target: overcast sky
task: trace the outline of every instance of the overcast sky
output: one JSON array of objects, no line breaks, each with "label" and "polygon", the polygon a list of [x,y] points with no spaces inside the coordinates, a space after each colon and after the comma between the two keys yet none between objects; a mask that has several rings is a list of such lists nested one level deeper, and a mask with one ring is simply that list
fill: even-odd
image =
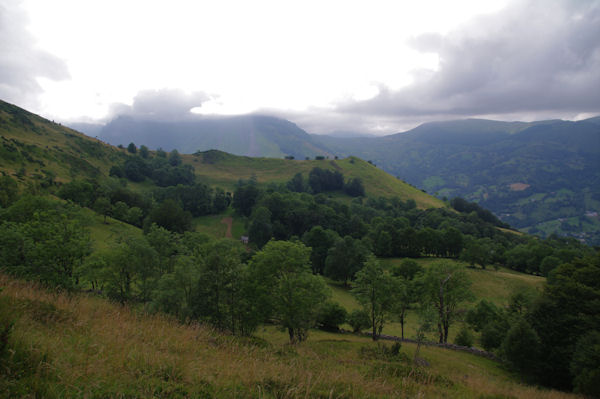
[{"label": "overcast sky", "polygon": [[325,133],[338,130],[384,134],[405,130],[425,121],[480,117],[504,120],[531,120],[551,118],[579,119],[600,114],[600,0],[555,0],[350,1],[275,1],[27,0],[0,0],[0,98],[57,121],[102,121],[123,113],[161,119],[181,119],[191,115],[262,113],[285,117],[311,133]]}]

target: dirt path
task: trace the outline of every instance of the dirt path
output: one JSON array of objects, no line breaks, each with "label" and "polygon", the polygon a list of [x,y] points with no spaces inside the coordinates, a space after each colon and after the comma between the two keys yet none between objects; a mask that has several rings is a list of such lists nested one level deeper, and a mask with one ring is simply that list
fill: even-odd
[{"label": "dirt path", "polygon": [[233,220],[232,217],[226,217],[222,219],[221,222],[222,223],[227,225],[227,230],[225,236],[227,238],[232,238],[232,224]]}]

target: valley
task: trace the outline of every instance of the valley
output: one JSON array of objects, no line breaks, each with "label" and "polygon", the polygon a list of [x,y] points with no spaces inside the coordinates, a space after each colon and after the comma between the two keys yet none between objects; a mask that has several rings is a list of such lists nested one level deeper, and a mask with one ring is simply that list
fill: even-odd
[{"label": "valley", "polygon": [[[182,155],[177,151],[151,150],[140,142],[119,149],[6,103],[0,103],[0,188],[0,366],[0,384],[10,396],[73,397],[366,397],[545,398],[578,397],[570,391],[594,394],[595,353],[583,350],[581,344],[597,340],[598,251],[575,240],[555,236],[543,239],[515,231],[478,204],[463,200],[441,201],[358,157],[305,159],[250,158],[211,149]],[[427,344],[438,341],[482,348],[495,353],[500,362]],[[422,343],[403,342],[399,347],[376,339],[378,334],[400,335]],[[241,235],[249,236],[249,245],[240,243]]]}]

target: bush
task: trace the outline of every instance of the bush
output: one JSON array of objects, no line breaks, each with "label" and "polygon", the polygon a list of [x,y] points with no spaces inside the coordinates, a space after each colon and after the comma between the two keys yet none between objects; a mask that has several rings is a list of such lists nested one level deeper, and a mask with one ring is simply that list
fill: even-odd
[{"label": "bush", "polygon": [[331,330],[335,331],[339,330],[339,326],[345,322],[347,317],[347,310],[337,303],[333,302],[326,302],[321,308],[317,316],[317,325],[321,328],[327,330]]},{"label": "bush", "polygon": [[350,178],[346,184],[344,186],[344,192],[349,195],[354,197],[365,196],[365,191],[364,186],[361,179],[359,178]]},{"label": "bush", "polygon": [[371,345],[367,346],[364,346],[359,349],[359,356],[364,359],[373,359],[393,361],[404,361],[409,362],[410,358],[405,354],[400,352],[401,346],[401,342],[396,342],[389,347],[383,343],[379,343],[375,346]]},{"label": "bush", "polygon": [[486,325],[483,329],[481,333],[481,344],[485,350],[490,351],[496,349],[500,347],[503,341],[507,331],[507,327],[502,323],[495,321]]},{"label": "bush", "polygon": [[348,322],[352,328],[353,332],[357,333],[364,329],[371,327],[371,321],[367,312],[363,310],[353,310],[348,317]]},{"label": "bush", "polygon": [[600,397],[600,333],[596,331],[591,331],[578,340],[570,367],[572,375],[575,376],[573,381],[575,393],[576,392],[593,397]]},{"label": "bush", "polygon": [[474,338],[472,332],[465,326],[463,326],[456,337],[454,342],[455,344],[460,346],[471,347],[473,346]]},{"label": "bush", "polygon": [[484,299],[477,304],[475,308],[468,311],[466,317],[466,322],[476,331],[482,331],[484,327],[495,320],[497,320],[499,316],[499,311],[497,307],[491,302],[487,301]]},{"label": "bush", "polygon": [[515,369],[521,372],[531,373],[535,370],[535,366],[537,362],[541,343],[536,331],[529,325],[526,320],[522,319],[515,323],[508,332],[502,344],[503,352],[506,358],[512,365]]}]

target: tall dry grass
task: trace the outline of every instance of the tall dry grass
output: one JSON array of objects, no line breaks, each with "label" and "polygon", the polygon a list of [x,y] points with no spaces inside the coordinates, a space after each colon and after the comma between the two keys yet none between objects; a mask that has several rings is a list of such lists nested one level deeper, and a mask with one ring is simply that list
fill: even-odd
[{"label": "tall dry grass", "polygon": [[[566,398],[572,395],[526,387],[513,382],[507,374],[466,354],[457,355],[441,349],[427,348],[424,352],[432,364],[431,368],[417,373],[411,371],[410,365],[384,360],[361,357],[359,348],[373,343],[360,337],[314,332],[307,342],[295,347],[283,344],[285,335],[271,328],[260,334],[264,339],[241,339],[222,334],[206,326],[196,324],[182,325],[165,315],[149,315],[85,294],[56,293],[0,274],[0,305],[9,308],[15,323],[10,339],[9,351],[3,356],[0,382],[13,397],[144,397],[309,398],[467,397]],[[482,369],[466,375],[462,372],[472,362]],[[406,344],[402,350],[410,354],[412,347]],[[435,362],[451,363],[440,368]],[[454,360],[460,367],[451,367]]]}]

